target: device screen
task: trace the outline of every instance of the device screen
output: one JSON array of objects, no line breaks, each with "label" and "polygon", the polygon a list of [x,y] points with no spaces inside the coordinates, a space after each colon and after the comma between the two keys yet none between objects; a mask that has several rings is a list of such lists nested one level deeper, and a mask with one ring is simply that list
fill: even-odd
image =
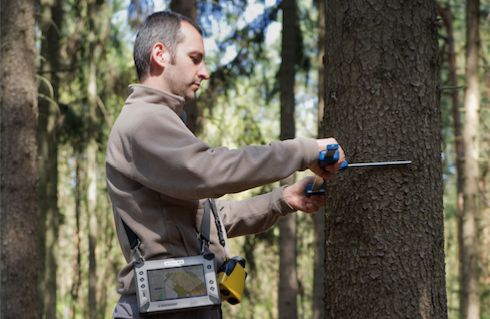
[{"label": "device screen", "polygon": [[207,295],[205,283],[203,264],[200,265],[152,270],[148,270],[148,276],[150,292],[150,298],[151,302],[193,297],[203,296]]}]

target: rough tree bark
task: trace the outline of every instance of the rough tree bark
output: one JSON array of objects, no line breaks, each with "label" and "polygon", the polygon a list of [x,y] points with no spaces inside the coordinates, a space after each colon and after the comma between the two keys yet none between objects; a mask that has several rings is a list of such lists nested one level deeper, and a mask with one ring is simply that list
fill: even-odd
[{"label": "rough tree bark", "polygon": [[349,163],[364,162],[411,160],[412,165],[370,168],[353,168],[337,173],[335,179],[326,183],[326,203],[325,318],[447,318],[445,282],[443,201],[441,150],[440,90],[438,68],[438,40],[436,1],[395,1],[328,0],[326,27],[326,101],[324,123],[328,134],[337,138],[345,150]]},{"label": "rough tree bark", "polygon": [[[280,93],[281,109],[280,140],[290,139],[295,137],[295,120],[294,116],[295,108],[295,76],[296,54],[296,21],[297,17],[296,8],[296,4],[294,0],[283,0],[282,4],[283,16],[282,48],[281,54],[282,60],[280,71]],[[297,275],[297,263],[296,259],[297,253],[296,214],[291,214],[280,219],[278,223],[280,232],[279,237],[279,255],[280,259],[279,270],[279,295],[278,299],[279,315],[279,319],[293,319],[297,318],[297,297],[299,289]],[[280,183],[282,184],[290,184],[294,183],[295,178],[294,174]]]},{"label": "rough tree bark", "polygon": [[37,53],[35,42],[35,0],[2,0],[0,4],[1,8],[1,26],[0,30],[1,52],[0,73],[1,71],[0,98],[1,111],[0,160],[0,317],[4,319],[15,318],[32,319],[37,318],[37,274],[37,223],[38,201],[37,188],[38,182],[37,159],[37,128],[38,114],[35,58]]},{"label": "rough tree bark", "polygon": [[[313,287],[313,319],[324,319],[324,298],[325,294],[324,275],[324,261],[325,255],[324,251],[325,235],[325,231],[324,227],[325,221],[325,209],[321,208],[318,213],[313,215],[314,225],[314,264]],[[318,75],[318,121],[317,125],[318,129],[318,138],[324,138],[325,134],[323,124],[325,92],[325,69],[323,61],[325,50],[325,24],[326,4],[324,0],[316,0],[316,4],[318,9]]]},{"label": "rough tree bark", "polygon": [[39,86],[39,106],[38,137],[39,203],[38,224],[39,240],[38,244],[39,294],[38,314],[39,318],[56,319],[57,264],[56,259],[60,217],[58,207],[58,193],[57,189],[58,179],[57,157],[58,153],[58,124],[60,112],[57,102],[59,82],[58,72],[59,66],[59,46],[61,35],[62,6],[60,0],[56,1],[40,0],[40,28],[42,32],[41,51],[41,60],[40,75],[42,79]]},{"label": "rough tree bark", "polygon": [[478,201],[479,197],[479,165],[478,161],[479,153],[479,114],[480,94],[479,89],[478,66],[480,41],[479,32],[479,0],[467,0],[466,21],[467,25],[466,72],[465,112],[463,138],[465,159],[464,164],[464,206],[462,222],[462,242],[461,279],[462,289],[460,310],[463,318],[468,319],[476,319],[480,318],[479,283],[479,246],[478,233],[479,205]]}]

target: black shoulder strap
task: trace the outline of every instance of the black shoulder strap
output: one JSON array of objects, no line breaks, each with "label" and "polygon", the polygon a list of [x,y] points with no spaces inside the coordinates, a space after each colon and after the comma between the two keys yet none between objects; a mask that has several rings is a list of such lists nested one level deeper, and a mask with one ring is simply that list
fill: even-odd
[{"label": "black shoulder strap", "polygon": [[200,240],[206,245],[209,245],[210,241],[210,202],[208,198],[204,204],[204,211],[201,223],[200,231],[199,236]]},{"label": "black shoulder strap", "polygon": [[179,116],[180,116],[180,117],[184,123],[186,123],[187,117],[186,112],[183,110],[182,110]]},{"label": "black shoulder strap", "polygon": [[[214,216],[219,238],[220,244],[225,248],[225,242],[222,229],[221,222],[219,217],[214,199],[210,199],[208,198],[204,204],[204,208],[203,217],[201,222],[199,238],[203,243],[203,245],[210,245],[210,211],[212,210]],[[121,217],[121,219],[128,238],[132,252],[139,247],[140,241],[138,237],[124,221]]]},{"label": "black shoulder strap", "polygon": [[130,244],[131,250],[134,250],[138,245],[139,239],[137,236],[129,227],[124,221],[121,217],[121,219],[128,238]]},{"label": "black shoulder strap", "polygon": [[215,218],[215,223],[217,228],[220,244],[223,246],[221,247],[225,247],[225,242],[222,229],[220,217],[219,217],[215,202],[215,200],[213,199],[209,199],[207,200],[211,203],[211,207]]},{"label": "black shoulder strap", "polygon": [[222,229],[220,218],[217,211],[216,205],[214,199],[210,199],[208,198],[204,205],[204,209],[203,218],[201,224],[200,232],[199,236],[201,240],[208,246],[210,242],[209,232],[210,234],[210,210],[212,210],[214,217],[220,243],[225,248],[225,242]]}]

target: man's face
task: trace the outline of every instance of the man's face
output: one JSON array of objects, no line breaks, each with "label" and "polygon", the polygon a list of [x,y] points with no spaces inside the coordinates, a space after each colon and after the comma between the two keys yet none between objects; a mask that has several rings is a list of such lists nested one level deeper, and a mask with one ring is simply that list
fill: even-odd
[{"label": "man's face", "polygon": [[201,81],[209,78],[209,74],[204,62],[205,54],[202,36],[192,25],[186,22],[181,22],[181,31],[184,37],[183,41],[177,45],[175,58],[172,62],[167,64],[163,73],[164,77],[164,85],[167,91],[173,94],[183,97],[187,103],[195,99],[195,93],[199,88]]}]

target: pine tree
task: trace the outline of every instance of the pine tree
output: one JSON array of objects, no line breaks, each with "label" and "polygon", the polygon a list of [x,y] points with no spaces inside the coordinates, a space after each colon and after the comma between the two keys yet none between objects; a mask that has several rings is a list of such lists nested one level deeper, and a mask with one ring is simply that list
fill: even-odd
[{"label": "pine tree", "polygon": [[17,318],[30,319],[37,318],[37,273],[37,221],[38,203],[37,188],[38,182],[37,159],[37,143],[36,139],[38,115],[36,77],[35,12],[35,0],[21,0],[15,1],[1,0],[1,59],[0,66],[1,78],[0,103],[1,107],[0,166],[0,313],[3,319]]},{"label": "pine tree", "polygon": [[379,162],[411,159],[412,165],[369,168],[351,168],[344,172],[338,172],[335,179],[326,183],[326,207],[325,318],[447,318],[445,282],[443,196],[440,134],[441,128],[437,15],[435,1],[418,2],[416,6],[406,2],[370,2],[354,0],[350,1],[329,1],[327,10],[325,71],[326,77],[326,101],[324,121],[327,132],[338,139],[350,162]]}]

